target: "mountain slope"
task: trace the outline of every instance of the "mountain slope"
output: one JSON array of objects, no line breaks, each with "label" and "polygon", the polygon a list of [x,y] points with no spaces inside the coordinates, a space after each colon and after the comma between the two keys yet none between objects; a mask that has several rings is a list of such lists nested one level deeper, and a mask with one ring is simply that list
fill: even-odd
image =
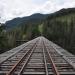
[{"label": "mountain slope", "polygon": [[63,9],[52,14],[50,14],[44,23],[44,30],[43,28],[44,32],[43,30],[43,35],[50,40],[51,40],[56,43],[62,46],[62,47],[75,54],[75,8],[69,8],[67,9]]},{"label": "mountain slope", "polygon": [[[59,44],[61,46],[74,54],[75,54],[75,8],[70,8],[66,9],[61,9],[61,10],[54,13],[48,15],[34,14],[30,16],[21,18],[17,18],[10,21],[6,23],[6,26],[9,26],[6,28],[14,28],[9,30],[8,30],[4,33],[3,31],[3,35],[4,35],[6,36],[2,36],[6,38],[6,42],[4,41],[3,40],[2,46],[4,47],[2,47],[5,51],[7,47],[8,48],[12,48],[15,47],[17,39],[18,40],[30,40],[41,35],[45,36],[45,37],[54,42],[57,44]],[[3,45],[4,44],[6,45]]]},{"label": "mountain slope", "polygon": [[48,16],[43,14],[37,13],[37,14],[33,14],[33,15],[21,18],[16,18],[12,20],[8,21],[5,23],[7,27],[7,28],[11,28],[17,26],[22,24],[20,23],[26,23],[24,24],[31,22],[31,23],[34,22],[36,23],[37,21],[37,23],[43,20]]},{"label": "mountain slope", "polygon": [[72,14],[75,14],[75,8],[68,8],[66,9],[64,8],[56,12],[51,14],[48,16],[50,20],[51,19],[56,18],[56,17],[60,17]]}]

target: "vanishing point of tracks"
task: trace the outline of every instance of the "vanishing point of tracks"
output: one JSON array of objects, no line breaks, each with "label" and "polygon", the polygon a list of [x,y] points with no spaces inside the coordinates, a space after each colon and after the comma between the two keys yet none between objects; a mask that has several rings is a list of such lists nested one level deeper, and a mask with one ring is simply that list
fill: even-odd
[{"label": "vanishing point of tracks", "polygon": [[48,40],[46,38],[42,37],[39,37],[29,42],[27,45],[17,52],[9,57],[7,59],[0,63],[0,75],[75,75],[75,56],[65,51],[60,47],[59,47]]}]

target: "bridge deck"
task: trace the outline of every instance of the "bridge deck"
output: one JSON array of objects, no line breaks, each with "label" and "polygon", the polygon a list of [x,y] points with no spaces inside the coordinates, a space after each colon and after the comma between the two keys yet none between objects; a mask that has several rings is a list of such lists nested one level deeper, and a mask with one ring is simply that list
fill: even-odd
[{"label": "bridge deck", "polygon": [[26,43],[11,50],[4,53],[0,55],[0,75],[75,75],[75,56],[65,50],[59,46],[50,41],[43,37],[39,37]]}]

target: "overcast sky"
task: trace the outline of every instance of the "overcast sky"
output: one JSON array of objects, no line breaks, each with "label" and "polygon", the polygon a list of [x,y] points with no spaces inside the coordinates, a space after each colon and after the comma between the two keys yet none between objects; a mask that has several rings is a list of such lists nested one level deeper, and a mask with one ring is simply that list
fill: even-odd
[{"label": "overcast sky", "polygon": [[75,0],[0,0],[0,22],[4,22],[8,20],[10,20],[14,18],[19,17],[28,16],[34,13],[41,13],[45,14],[54,12],[63,8],[68,8],[75,7]]}]

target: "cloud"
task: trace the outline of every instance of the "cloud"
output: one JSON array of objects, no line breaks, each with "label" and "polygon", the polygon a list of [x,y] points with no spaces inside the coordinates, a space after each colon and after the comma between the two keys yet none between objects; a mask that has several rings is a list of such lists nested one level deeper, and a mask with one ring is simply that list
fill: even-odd
[{"label": "cloud", "polygon": [[68,8],[75,7],[75,0],[47,0],[49,1],[45,2],[45,4],[43,4],[41,8],[38,9],[40,9],[39,12],[44,13],[52,13],[59,10],[63,8]]},{"label": "cloud", "polygon": [[54,12],[63,8],[67,8],[74,7],[75,5],[75,0],[0,0],[0,22],[5,22],[6,21],[14,18],[17,17],[27,16],[32,14],[35,13],[42,13],[47,14],[45,13],[50,13]]}]

